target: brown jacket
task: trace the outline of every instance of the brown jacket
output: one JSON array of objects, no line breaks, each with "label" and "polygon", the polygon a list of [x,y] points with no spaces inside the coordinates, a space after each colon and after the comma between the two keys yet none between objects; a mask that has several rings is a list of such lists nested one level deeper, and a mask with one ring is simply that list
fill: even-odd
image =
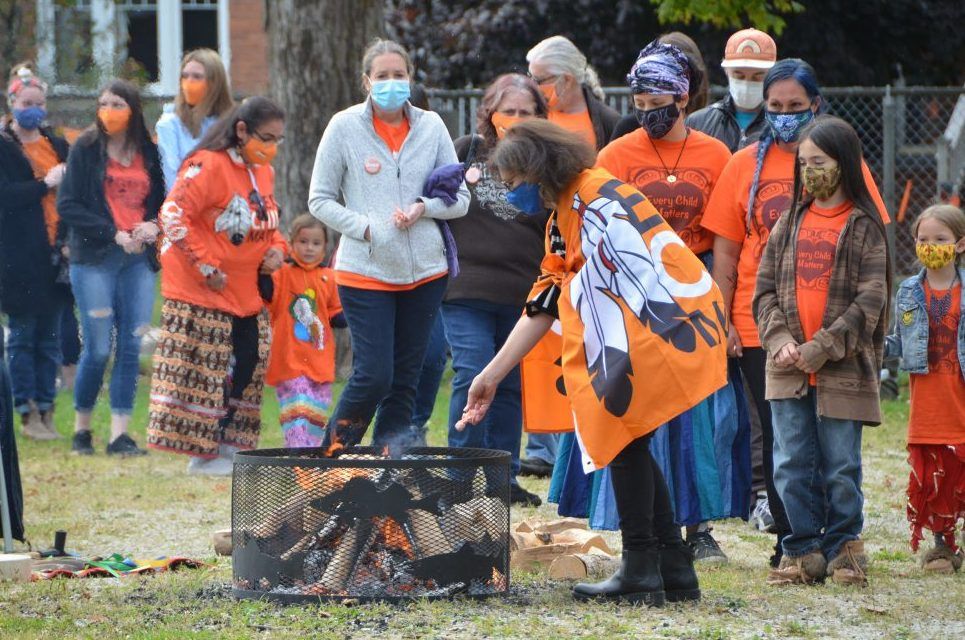
[{"label": "brown jacket", "polygon": [[808,392],[808,375],[795,367],[779,367],[772,358],[788,342],[796,343],[803,358],[816,369],[818,415],[878,425],[881,421],[879,402],[879,382],[889,293],[886,237],[881,221],[857,209],[853,209],[840,235],[831,272],[827,302],[822,325],[811,341],[805,343],[796,302],[796,245],[806,203],[795,216],[785,212],[772,229],[759,269],[753,306],[763,347],[768,353],[766,368],[766,399],[771,400],[803,397]]}]

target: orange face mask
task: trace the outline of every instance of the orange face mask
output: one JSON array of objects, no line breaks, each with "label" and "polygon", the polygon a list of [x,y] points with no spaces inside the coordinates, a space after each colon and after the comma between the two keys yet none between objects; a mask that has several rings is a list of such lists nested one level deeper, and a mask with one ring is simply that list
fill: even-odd
[{"label": "orange face mask", "polygon": [[494,112],[491,117],[491,121],[495,129],[496,133],[498,139],[502,139],[505,135],[507,130],[523,119],[517,116],[510,116],[498,112]]},{"label": "orange face mask", "polygon": [[118,108],[104,107],[100,107],[97,112],[97,117],[105,131],[109,135],[113,135],[126,129],[131,117],[131,111],[130,107]]},{"label": "orange face mask", "polygon": [[186,103],[190,106],[194,106],[200,103],[205,96],[207,89],[207,85],[206,80],[202,79],[186,78],[182,78],[180,86]]},{"label": "orange face mask", "polygon": [[555,82],[547,85],[540,85],[539,88],[543,95],[547,105],[547,108],[551,111],[555,110],[559,102],[559,98]]},{"label": "orange face mask", "polygon": [[265,142],[252,135],[242,148],[242,154],[247,162],[251,164],[262,165],[270,164],[277,153],[277,142]]}]

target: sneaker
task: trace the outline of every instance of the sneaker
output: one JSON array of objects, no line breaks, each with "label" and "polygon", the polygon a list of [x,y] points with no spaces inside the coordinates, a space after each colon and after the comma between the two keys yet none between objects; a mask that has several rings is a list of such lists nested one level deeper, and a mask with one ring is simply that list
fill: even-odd
[{"label": "sneaker", "polygon": [[728,558],[711,534],[709,530],[705,531],[699,531],[687,536],[686,542],[690,545],[694,552],[694,561],[706,565],[718,565],[728,563]]},{"label": "sneaker", "polygon": [[520,466],[519,475],[536,477],[541,478],[546,478],[552,476],[554,465],[544,460],[537,458],[531,459],[524,459],[520,460]]},{"label": "sneaker", "polygon": [[537,495],[527,491],[521,486],[517,484],[512,484],[510,492],[510,503],[525,506],[539,507],[542,503],[541,498]]},{"label": "sneaker", "polygon": [[127,433],[120,435],[105,447],[108,455],[118,455],[126,457],[131,456],[137,456],[146,455],[147,451],[138,447],[134,441]]},{"label": "sneaker", "polygon": [[233,472],[233,461],[224,457],[218,457],[207,459],[196,457],[192,457],[188,464],[187,470],[190,475],[225,476],[230,476]]},{"label": "sneaker", "polygon": [[760,531],[767,533],[775,533],[775,522],[770,510],[768,500],[766,496],[759,496],[750,517],[749,522],[753,527]]},{"label": "sneaker", "polygon": [[94,455],[94,450],[92,442],[92,432],[89,430],[82,430],[74,433],[72,440],[71,450],[73,454],[82,455]]}]

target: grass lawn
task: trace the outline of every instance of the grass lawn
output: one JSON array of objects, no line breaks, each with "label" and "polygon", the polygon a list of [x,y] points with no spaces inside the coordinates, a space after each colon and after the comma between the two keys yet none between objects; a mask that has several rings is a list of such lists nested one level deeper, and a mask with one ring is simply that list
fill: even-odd
[{"label": "grass lawn", "polygon": [[[688,638],[704,640],[735,638],[871,638],[876,639],[965,638],[965,573],[947,577],[924,577],[909,549],[903,497],[907,479],[904,446],[907,405],[904,399],[886,405],[886,425],[864,431],[865,538],[872,562],[869,588],[861,590],[827,586],[775,589],[763,585],[770,538],[752,531],[743,521],[718,522],[714,532],[732,561],[726,567],[699,570],[704,600],[697,606],[672,606],[659,610],[576,603],[569,597],[569,585],[532,574],[513,574],[511,597],[481,601],[414,602],[405,606],[328,604],[293,608],[231,598],[228,586],[231,575],[230,559],[214,557],[209,535],[230,523],[230,480],[186,476],[186,458],[154,452],[142,459],[116,460],[104,456],[109,414],[104,402],[95,413],[96,455],[88,459],[70,456],[68,437],[54,443],[20,442],[28,535],[35,546],[48,547],[56,529],[68,530],[68,547],[81,553],[105,555],[116,552],[141,557],[185,555],[206,560],[211,568],[124,579],[61,580],[27,584],[0,584],[0,638],[343,638],[347,637],[424,638],[522,637],[527,638]],[[280,445],[275,396],[268,392],[264,405],[263,447]],[[441,392],[431,424],[430,444],[444,445],[447,394]],[[147,380],[142,381],[132,433],[140,445],[144,443]],[[58,399],[58,428],[66,437],[73,427],[69,395]],[[535,509],[513,509],[513,520],[535,515],[554,517],[555,504]],[[545,496],[547,482],[523,479],[527,487]]]}]

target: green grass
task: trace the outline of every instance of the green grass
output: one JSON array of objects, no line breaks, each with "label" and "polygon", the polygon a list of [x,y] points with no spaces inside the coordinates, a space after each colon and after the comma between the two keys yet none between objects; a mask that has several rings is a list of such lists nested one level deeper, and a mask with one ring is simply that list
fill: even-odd
[{"label": "green grass", "polygon": [[[740,520],[715,524],[715,534],[733,561],[725,567],[699,570],[704,599],[699,605],[650,610],[573,602],[566,583],[550,581],[540,574],[513,574],[512,594],[504,599],[345,606],[336,604],[290,607],[233,599],[226,588],[231,576],[230,560],[213,556],[209,535],[230,523],[230,480],[186,476],[185,458],[153,452],[143,459],[113,460],[102,453],[108,434],[108,411],[103,402],[95,410],[94,431],[98,454],[88,459],[69,455],[70,397],[62,394],[58,401],[57,426],[65,439],[52,443],[20,442],[28,535],[35,546],[49,547],[55,529],[68,530],[68,547],[84,554],[186,555],[206,560],[210,568],[144,577],[0,584],[0,638],[324,638],[367,637],[392,638],[683,638],[697,640],[807,638],[951,638],[965,635],[965,575],[924,577],[908,547],[903,497],[907,481],[904,444],[907,404],[905,399],[885,404],[885,425],[865,431],[866,544],[872,560],[869,588],[858,591],[829,585],[775,590],[764,585],[769,538],[752,531]],[[263,447],[281,445],[274,394],[269,390],[265,397]],[[444,445],[448,394],[442,392],[430,425],[430,444]],[[143,378],[131,430],[137,442],[144,444],[147,383]],[[514,520],[536,515],[553,518],[555,505],[513,511]],[[547,482],[523,479],[528,488],[545,495]]]}]

